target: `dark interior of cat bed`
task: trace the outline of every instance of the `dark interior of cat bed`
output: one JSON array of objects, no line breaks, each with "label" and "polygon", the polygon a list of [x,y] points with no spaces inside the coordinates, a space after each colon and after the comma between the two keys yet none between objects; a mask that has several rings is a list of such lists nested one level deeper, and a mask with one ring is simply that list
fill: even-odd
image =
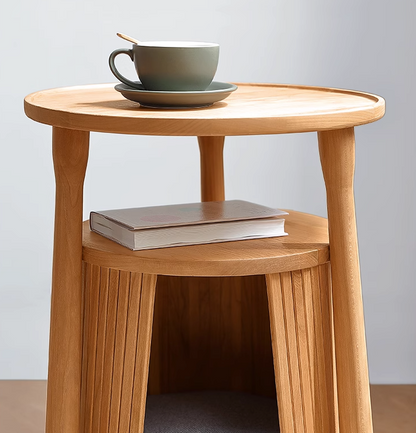
[{"label": "dark interior of cat bed", "polygon": [[153,395],[148,395],[147,400],[145,422],[145,433],[275,433],[279,432],[277,405],[275,399],[243,393],[215,391],[180,393]]}]

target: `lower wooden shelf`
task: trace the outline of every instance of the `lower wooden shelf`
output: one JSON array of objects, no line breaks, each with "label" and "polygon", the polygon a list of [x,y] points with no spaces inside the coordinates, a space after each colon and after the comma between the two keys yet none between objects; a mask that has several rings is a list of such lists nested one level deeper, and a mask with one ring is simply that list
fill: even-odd
[{"label": "lower wooden shelf", "polygon": [[[83,433],[141,433],[147,415],[146,394],[150,405],[152,401],[179,404],[189,393],[204,398],[235,395],[235,403],[251,404],[259,399],[274,406],[274,417],[277,413],[276,398],[278,402],[280,427],[283,433],[316,431],[330,433],[336,431],[337,417],[333,347],[331,283],[327,223],[323,218],[291,211],[286,224],[288,237],[133,252],[88,230],[87,222],[84,228],[83,260],[84,272],[84,331],[81,408]],[[175,403],[168,397],[172,394],[181,395]],[[278,424],[270,424],[271,432],[277,433]]]},{"label": "lower wooden shelf", "polygon": [[141,251],[132,251],[89,230],[89,221],[84,222],[83,233],[83,258],[86,262],[104,267],[135,272],[163,275],[188,276],[221,276],[264,275],[270,273],[289,271],[311,267],[326,263],[329,259],[329,248],[327,220],[321,217],[293,211],[289,211],[286,221],[285,228],[289,236],[264,239],[229,242],[205,245],[187,246]]}]

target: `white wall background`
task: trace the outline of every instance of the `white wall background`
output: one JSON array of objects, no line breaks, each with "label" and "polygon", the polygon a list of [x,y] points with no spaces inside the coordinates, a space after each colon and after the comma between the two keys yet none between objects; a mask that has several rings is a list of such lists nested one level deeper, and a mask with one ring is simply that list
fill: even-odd
[{"label": "white wall background", "polygon": [[[356,128],[357,145],[355,191],[371,383],[416,383],[416,293],[414,271],[416,252],[416,229],[413,221],[416,209],[415,138],[416,60],[414,19],[416,8],[414,0],[350,0],[344,3],[325,0],[259,0],[255,2],[246,0],[155,0],[151,2],[96,0],[16,0],[3,9],[1,14],[0,115],[0,379],[46,379],[54,199],[54,182],[51,155],[51,128],[31,121],[23,114],[23,99],[26,94],[46,88],[115,81],[107,66],[108,55],[113,49],[128,45],[114,36],[118,30],[143,40],[168,39],[207,40],[221,43],[221,55],[216,80],[231,82],[271,82],[331,86],[362,90],[382,95],[387,100],[387,114],[380,122]],[[85,219],[90,210],[199,201],[199,158],[196,139],[118,136],[93,133],[85,189]],[[325,195],[315,133],[288,136],[237,137],[225,140],[226,198],[240,198],[282,208],[290,208],[321,215],[326,215]]]}]

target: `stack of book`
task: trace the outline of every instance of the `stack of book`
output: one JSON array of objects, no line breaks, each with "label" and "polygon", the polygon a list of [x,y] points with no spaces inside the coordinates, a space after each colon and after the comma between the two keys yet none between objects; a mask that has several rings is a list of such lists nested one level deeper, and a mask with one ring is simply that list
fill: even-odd
[{"label": "stack of book", "polygon": [[132,250],[140,250],[169,247],[223,242],[250,239],[285,236],[283,217],[287,212],[240,200],[208,202],[136,208],[90,212],[90,224],[91,230]]}]

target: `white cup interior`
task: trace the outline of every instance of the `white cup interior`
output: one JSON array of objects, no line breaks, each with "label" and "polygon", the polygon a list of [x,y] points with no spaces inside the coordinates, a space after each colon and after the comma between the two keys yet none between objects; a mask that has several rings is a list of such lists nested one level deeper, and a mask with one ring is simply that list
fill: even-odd
[{"label": "white cup interior", "polygon": [[198,47],[215,47],[219,45],[215,43],[202,42],[182,41],[150,41],[148,42],[141,42],[137,45],[141,46],[150,47],[175,47],[182,48],[193,47],[191,48]]}]

